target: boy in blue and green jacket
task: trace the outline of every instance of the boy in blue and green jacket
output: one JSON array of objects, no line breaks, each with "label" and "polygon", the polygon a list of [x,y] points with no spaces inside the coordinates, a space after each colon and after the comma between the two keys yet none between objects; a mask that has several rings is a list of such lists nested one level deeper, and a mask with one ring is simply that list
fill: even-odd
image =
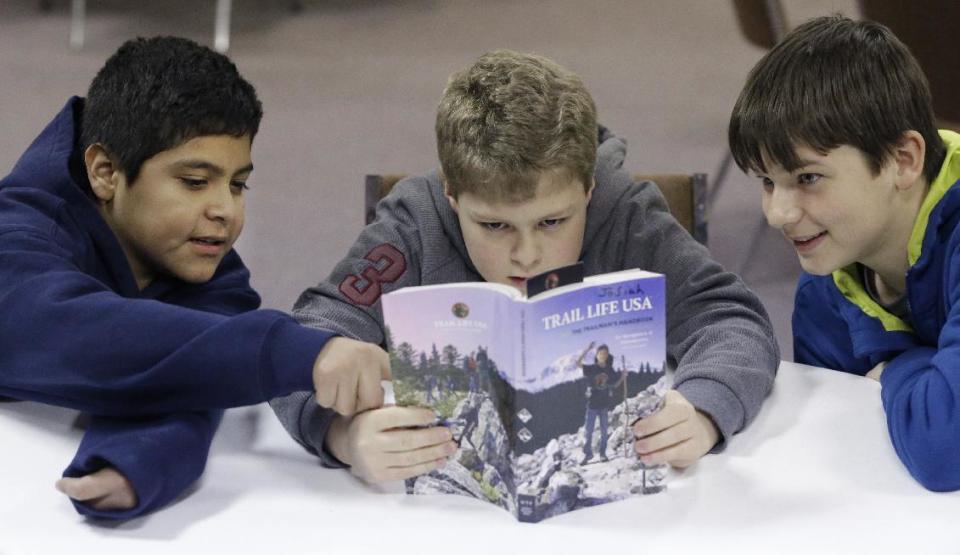
[{"label": "boy in blue and green jacket", "polygon": [[793,31],[754,67],[733,111],[729,129],[730,147],[739,166],[758,175],[762,183],[763,209],[769,224],[782,232],[796,251],[804,271],[797,287],[793,320],[795,361],[862,375],[879,380],[890,436],[895,450],[912,475],[927,488],[938,491],[960,490],[960,249],[960,134],[936,129],[926,77],[909,51],[888,29],[879,24],[834,16],[814,19]]}]

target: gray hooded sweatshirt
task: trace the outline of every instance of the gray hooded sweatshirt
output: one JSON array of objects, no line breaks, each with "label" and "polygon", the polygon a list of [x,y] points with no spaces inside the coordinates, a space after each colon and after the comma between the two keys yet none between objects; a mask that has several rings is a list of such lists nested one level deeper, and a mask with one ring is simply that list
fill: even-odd
[{"label": "gray hooded sweatshirt", "polygon": [[[666,275],[667,295],[667,363],[674,368],[674,388],[715,422],[722,437],[712,451],[721,451],[731,436],[745,427],[755,416],[773,384],[779,360],[778,347],[766,312],[756,296],[734,275],[712,260],[706,248],[693,239],[670,214],[662,194],[653,182],[634,183],[623,165],[626,154],[626,142],[601,129],[595,176],[596,185],[589,204],[581,259],[587,276],[637,267]],[[338,263],[327,280],[303,292],[294,307],[294,317],[304,325],[330,330],[347,337],[380,344],[385,341],[379,295],[408,286],[482,280],[467,252],[457,217],[446,198],[437,170],[428,174],[404,179],[377,205],[375,222],[365,227],[345,258]],[[270,402],[289,434],[328,466],[342,466],[322,446],[334,413],[317,405],[311,392],[299,392]]]}]

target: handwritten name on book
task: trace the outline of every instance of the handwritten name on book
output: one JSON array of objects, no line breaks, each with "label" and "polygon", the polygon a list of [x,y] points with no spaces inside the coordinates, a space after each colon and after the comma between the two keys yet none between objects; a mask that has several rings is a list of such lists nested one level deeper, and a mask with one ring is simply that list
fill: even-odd
[{"label": "handwritten name on book", "polygon": [[618,301],[609,301],[588,305],[585,314],[581,306],[561,313],[549,315],[542,318],[544,330],[548,330],[599,317],[624,313],[649,310],[653,308],[650,298],[646,296],[623,299]]}]

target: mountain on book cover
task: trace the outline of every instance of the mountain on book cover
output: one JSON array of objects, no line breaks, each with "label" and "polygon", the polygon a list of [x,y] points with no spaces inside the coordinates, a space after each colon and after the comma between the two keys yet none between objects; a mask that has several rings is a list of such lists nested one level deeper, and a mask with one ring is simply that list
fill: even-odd
[{"label": "mountain on book cover", "polygon": [[663,276],[635,270],[591,277],[582,282],[553,289],[528,300],[505,286],[479,282],[407,288],[382,297],[396,404],[429,407],[437,412],[439,422],[452,428],[460,450],[441,469],[406,481],[409,493],[456,493],[484,499],[509,511],[522,521],[535,522],[554,515],[635,495],[658,492],[664,488],[665,465],[645,467],[634,454],[631,424],[659,408],[665,392],[665,293]]}]

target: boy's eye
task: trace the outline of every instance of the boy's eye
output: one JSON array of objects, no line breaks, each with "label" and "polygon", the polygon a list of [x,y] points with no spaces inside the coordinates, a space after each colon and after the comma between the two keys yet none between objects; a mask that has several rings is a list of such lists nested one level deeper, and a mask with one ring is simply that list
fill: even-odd
[{"label": "boy's eye", "polygon": [[189,188],[200,188],[206,185],[207,181],[201,178],[181,177],[180,181]]},{"label": "boy's eye", "polygon": [[545,228],[550,229],[557,227],[565,221],[565,218],[549,218],[541,221],[540,223],[541,227]]},{"label": "boy's eye", "polygon": [[814,173],[803,173],[798,175],[797,179],[798,183],[805,185],[811,185],[815,183],[820,179],[821,175]]},{"label": "boy's eye", "polygon": [[769,191],[773,189],[774,185],[773,180],[768,177],[762,176],[760,177],[762,185],[764,189],[764,190]]},{"label": "boy's eye", "polygon": [[480,225],[485,229],[489,231],[501,231],[506,229],[507,224],[500,222],[480,222]]},{"label": "boy's eye", "polygon": [[231,186],[235,191],[240,192],[244,191],[249,189],[249,186],[243,181],[232,181]]}]

